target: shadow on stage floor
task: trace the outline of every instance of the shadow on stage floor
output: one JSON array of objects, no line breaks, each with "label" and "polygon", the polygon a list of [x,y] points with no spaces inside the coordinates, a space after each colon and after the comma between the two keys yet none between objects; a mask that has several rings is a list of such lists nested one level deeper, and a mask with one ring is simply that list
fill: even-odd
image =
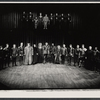
[{"label": "shadow on stage floor", "polygon": [[0,90],[10,90],[10,88],[5,85],[1,83],[0,84]]},{"label": "shadow on stage floor", "polygon": [[34,90],[40,89],[38,90],[45,89],[99,89],[100,87],[100,74],[93,71],[87,70],[86,69],[82,67],[80,68],[77,66],[72,66],[60,64],[45,63],[47,64],[43,64],[29,65],[27,67],[27,65],[12,67],[7,68],[0,71],[0,89],[3,90],[21,90],[36,89]]}]

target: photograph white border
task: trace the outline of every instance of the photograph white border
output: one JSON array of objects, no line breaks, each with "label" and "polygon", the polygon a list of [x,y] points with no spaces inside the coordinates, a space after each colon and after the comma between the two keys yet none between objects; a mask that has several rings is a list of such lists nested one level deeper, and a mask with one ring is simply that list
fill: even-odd
[{"label": "photograph white border", "polygon": [[[90,89],[55,89],[57,90],[53,89],[47,90],[46,89],[42,90],[36,89],[38,90],[0,90],[0,98],[100,98],[100,89],[92,89],[94,90]],[[27,1],[29,2],[24,1],[26,2],[22,1],[21,2],[19,1],[15,1],[11,2],[13,1],[7,1],[9,2],[5,1],[2,2],[1,0],[0,4],[7,4],[5,3],[12,4],[42,4],[47,3],[62,4],[83,4],[81,3],[88,4],[100,4],[100,2],[93,2],[95,1],[91,2],[85,1],[86,2],[82,1],[80,1],[76,2],[78,1],[74,2],[76,1],[72,2],[74,1],[68,2],[70,1],[66,2],[68,1],[60,2],[53,2],[49,1],[47,2],[43,1],[42,3],[42,1],[36,2]]]}]

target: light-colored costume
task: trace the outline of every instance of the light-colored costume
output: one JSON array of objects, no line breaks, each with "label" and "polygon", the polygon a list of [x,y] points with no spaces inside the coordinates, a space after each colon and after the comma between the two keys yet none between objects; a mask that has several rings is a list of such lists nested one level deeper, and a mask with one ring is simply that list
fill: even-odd
[{"label": "light-colored costume", "polygon": [[25,64],[32,64],[32,59],[33,51],[33,47],[29,46],[26,46],[24,50],[25,54]]},{"label": "light-colored costume", "polygon": [[48,16],[44,16],[43,19],[44,29],[47,29],[47,27],[49,20]]}]

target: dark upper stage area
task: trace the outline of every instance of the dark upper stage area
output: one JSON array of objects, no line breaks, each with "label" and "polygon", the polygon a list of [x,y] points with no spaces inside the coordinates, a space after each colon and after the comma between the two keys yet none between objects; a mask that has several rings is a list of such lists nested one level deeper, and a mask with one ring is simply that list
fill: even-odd
[{"label": "dark upper stage area", "polygon": [[54,16],[57,12],[59,17],[62,13],[66,16],[69,13],[71,17],[72,23],[71,21],[70,29],[73,30],[85,30],[86,33],[86,31],[97,30],[94,32],[98,32],[99,31],[100,17],[100,4],[81,4],[83,3],[78,4],[74,3],[76,4],[56,4],[52,3],[48,4],[47,3],[45,4],[0,4],[0,24],[1,22],[0,27],[3,28],[8,28],[9,30],[9,28],[13,29],[11,28],[17,29],[15,28],[20,28],[24,25],[21,24],[23,23],[22,20],[21,21],[23,15],[22,15],[24,11],[27,13],[32,12],[32,14],[37,14],[38,17],[39,13],[42,13],[44,17],[45,12],[47,15],[48,13],[48,17],[50,17],[51,12]]},{"label": "dark upper stage area", "polygon": [[[69,42],[76,43],[76,44],[80,42],[81,43],[79,44],[84,43],[91,45],[100,45],[98,42],[99,41],[100,25],[100,4],[87,4],[82,3],[78,4],[74,3],[75,4],[71,4],[65,3],[67,4],[45,3],[47,4],[40,3],[42,4],[36,3],[26,4],[20,3],[22,4],[13,4],[7,3],[9,4],[0,4],[0,41],[4,40],[3,41],[4,43],[9,42],[13,43],[14,41],[18,42],[22,41],[16,40],[16,36],[17,36],[18,39],[24,37],[27,41],[27,38],[30,39],[34,32],[34,38],[31,39],[34,40],[32,39],[36,40],[39,39],[44,40],[44,38],[57,41],[59,41],[59,39],[57,40],[57,36],[60,37],[60,41],[65,41],[71,43]],[[64,16],[67,16],[69,14],[70,14],[71,22],[67,22],[67,25],[64,26],[64,30],[62,27],[61,29],[62,25],[60,22],[59,23],[55,25],[55,19],[52,28],[48,27],[48,29],[47,31],[41,30],[40,29],[34,30],[34,25],[31,21],[30,19],[30,23],[28,19],[28,21],[23,21],[23,12],[27,13],[29,16],[29,12],[31,12],[35,17],[35,15],[39,16],[39,12],[43,14],[43,17],[46,13],[50,19],[50,17],[51,12],[55,17],[56,12],[57,13],[59,17],[63,12]],[[61,19],[57,20],[59,21]],[[58,27],[55,26],[58,25]],[[42,36],[44,35],[45,37]],[[64,42],[60,42],[62,43]],[[49,38],[46,38],[47,37]],[[11,40],[13,41],[10,41]]]}]

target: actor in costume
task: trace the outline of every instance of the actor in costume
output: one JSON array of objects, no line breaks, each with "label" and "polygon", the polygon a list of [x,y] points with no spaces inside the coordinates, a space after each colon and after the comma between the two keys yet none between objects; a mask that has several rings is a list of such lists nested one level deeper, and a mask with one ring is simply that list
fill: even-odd
[{"label": "actor in costume", "polygon": [[95,47],[94,52],[94,65],[93,63],[95,72],[99,71],[97,70],[99,69],[100,71],[100,65],[99,67],[100,63],[100,52],[97,47]]},{"label": "actor in costume", "polygon": [[38,19],[39,18],[35,17],[34,22],[35,29],[37,29],[38,25]]},{"label": "actor in costume", "polygon": [[43,18],[44,29],[47,29],[47,27],[49,20],[49,16],[48,18],[47,13]]},{"label": "actor in costume", "polygon": [[50,48],[51,61],[53,64],[55,61],[55,56],[56,48],[53,42]]},{"label": "actor in costume", "polygon": [[25,56],[25,64],[28,65],[32,64],[32,60],[33,56],[32,58],[33,54],[33,47],[29,45],[31,44],[29,43],[27,43],[27,45],[24,50]]},{"label": "actor in costume", "polygon": [[38,53],[36,44],[34,44],[33,49],[34,52],[32,53],[34,53],[33,58],[33,64],[36,64],[37,63]]},{"label": "actor in costume", "polygon": [[68,57],[69,65],[71,65],[73,57],[74,57],[74,47],[73,49],[72,44],[70,44],[68,50]]},{"label": "actor in costume", "polygon": [[12,66],[17,66],[16,61],[16,59],[18,55],[18,50],[15,44],[13,44],[12,51]]},{"label": "actor in costume", "polygon": [[87,49],[86,49],[84,44],[82,44],[82,48],[80,48],[80,54],[79,63],[79,67],[82,67],[80,66],[84,65],[85,60],[85,56]]},{"label": "actor in costume", "polygon": [[74,50],[74,66],[76,66],[76,62],[77,63],[79,67],[79,63],[80,53],[80,49],[78,44]]},{"label": "actor in costume", "polygon": [[40,43],[39,42],[37,51],[38,53],[38,63],[43,63],[43,50],[42,43]]},{"label": "actor in costume", "polygon": [[3,68],[4,57],[3,52],[3,48],[4,47],[0,46],[0,69],[4,69]]},{"label": "actor in costume", "polygon": [[43,17],[41,12],[38,18],[38,25],[40,29],[43,27]]},{"label": "actor in costume", "polygon": [[7,45],[6,43],[6,47],[4,49],[4,54],[5,66],[5,68],[7,64],[8,66],[6,67],[9,67],[10,62],[11,50],[8,43]]},{"label": "actor in costume", "polygon": [[47,42],[46,42],[44,46],[43,47],[43,52],[44,58],[44,62],[45,64],[48,60],[48,56],[50,52],[50,47]]},{"label": "actor in costume", "polygon": [[86,66],[88,69],[93,70],[94,66],[93,67],[94,59],[94,53],[92,49],[92,46],[89,46],[89,48],[86,52]]},{"label": "actor in costume", "polygon": [[67,53],[67,49],[65,44],[63,44],[63,47],[61,49],[62,52],[61,53],[62,64],[66,63],[65,62],[65,60]]},{"label": "actor in costume", "polygon": [[18,50],[19,61],[20,65],[23,65],[24,55],[24,48],[23,43],[20,43],[20,47],[19,45]]},{"label": "actor in costume", "polygon": [[55,53],[55,62],[59,64],[61,63],[61,49],[60,45],[58,45]]}]

